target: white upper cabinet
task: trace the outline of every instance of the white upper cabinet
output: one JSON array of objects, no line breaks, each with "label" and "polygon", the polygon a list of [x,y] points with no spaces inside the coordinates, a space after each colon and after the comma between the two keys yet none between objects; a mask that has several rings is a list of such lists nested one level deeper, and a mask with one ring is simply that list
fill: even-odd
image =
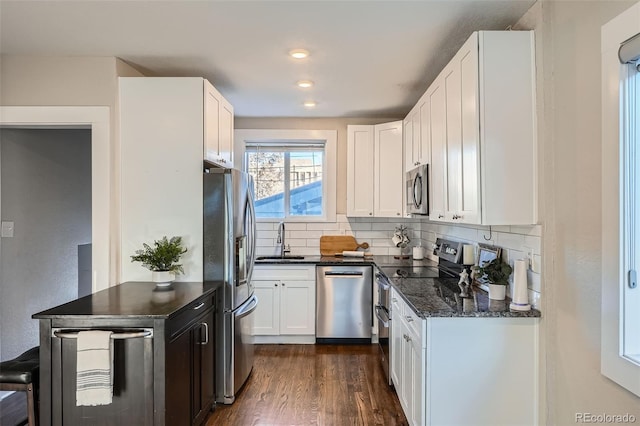
[{"label": "white upper cabinet", "polygon": [[430,154],[430,132],[429,107],[426,94],[419,101],[403,121],[404,132],[403,133],[405,158],[405,172],[409,171],[419,166],[429,162]]},{"label": "white upper cabinet", "polygon": [[401,217],[403,209],[403,158],[402,121],[376,125],[350,125],[347,130],[348,136],[347,161],[347,217]]},{"label": "white upper cabinet", "polygon": [[536,158],[535,73],[533,31],[484,31],[474,33],[445,68],[427,91],[427,97],[430,101],[431,167],[431,203],[430,219],[449,222],[490,225],[533,224],[537,222]]},{"label": "white upper cabinet", "polygon": [[431,86],[426,93],[427,101],[429,105],[429,120],[431,131],[431,159],[429,171],[430,173],[430,203],[429,216],[431,220],[444,220],[445,216],[446,179],[445,178],[447,169],[446,164],[446,146],[447,142],[446,115],[446,102],[444,85],[442,79],[437,79]]},{"label": "white upper cabinet", "polygon": [[233,168],[233,148],[234,116],[233,107],[208,81],[204,80],[204,158],[213,163],[225,168]]},{"label": "white upper cabinet", "polygon": [[374,131],[373,126],[367,125],[348,125],[347,168],[347,216],[354,217],[373,217],[374,199]]},{"label": "white upper cabinet", "polygon": [[374,217],[401,217],[403,209],[403,198],[404,176],[402,164],[403,157],[402,142],[402,121],[397,121],[374,126],[374,157],[375,161],[374,172]]}]

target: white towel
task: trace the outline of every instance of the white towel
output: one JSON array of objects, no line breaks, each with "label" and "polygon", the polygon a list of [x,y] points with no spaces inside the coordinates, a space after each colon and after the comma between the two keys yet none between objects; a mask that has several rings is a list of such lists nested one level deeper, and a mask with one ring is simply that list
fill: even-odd
[{"label": "white towel", "polygon": [[111,336],[113,332],[107,331],[94,330],[79,332],[77,340],[77,353],[76,406],[91,406],[111,404],[113,395],[112,374],[113,353]]}]

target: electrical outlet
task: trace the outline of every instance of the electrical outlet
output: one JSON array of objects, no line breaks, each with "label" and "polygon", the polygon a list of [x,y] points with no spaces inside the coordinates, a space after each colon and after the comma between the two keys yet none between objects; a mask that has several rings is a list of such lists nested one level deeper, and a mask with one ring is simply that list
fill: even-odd
[{"label": "electrical outlet", "polygon": [[528,266],[527,264],[528,269],[532,270],[533,266],[533,252],[532,248],[527,247],[523,247],[522,250],[525,253],[527,261],[528,261]]},{"label": "electrical outlet", "polygon": [[6,238],[12,238],[14,235],[14,222],[12,221],[2,221],[1,224],[1,237]]}]

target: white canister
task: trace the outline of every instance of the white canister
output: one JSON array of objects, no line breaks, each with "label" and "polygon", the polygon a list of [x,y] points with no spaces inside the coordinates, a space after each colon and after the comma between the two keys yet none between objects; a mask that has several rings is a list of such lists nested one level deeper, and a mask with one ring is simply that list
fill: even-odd
[{"label": "white canister", "polygon": [[412,255],[414,260],[420,260],[424,259],[424,248],[420,246],[416,246],[418,247],[413,247]]}]

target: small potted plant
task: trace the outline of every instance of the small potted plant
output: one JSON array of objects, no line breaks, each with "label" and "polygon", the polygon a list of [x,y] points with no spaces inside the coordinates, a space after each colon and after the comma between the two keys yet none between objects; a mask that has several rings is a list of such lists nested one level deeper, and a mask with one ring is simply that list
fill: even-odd
[{"label": "small potted plant", "polygon": [[144,267],[152,271],[152,281],[156,282],[156,286],[163,287],[170,286],[175,277],[175,273],[184,273],[182,264],[178,263],[182,255],[188,251],[182,246],[182,237],[173,237],[169,240],[165,235],[162,239],[154,241],[153,247],[143,242],[143,249],[136,250],[135,255],[131,256],[131,262],[141,262]]},{"label": "small potted plant", "polygon": [[509,264],[502,262],[500,258],[496,258],[482,266],[478,266],[474,267],[477,276],[487,281],[489,289],[489,298],[495,300],[504,300],[506,295],[506,287],[508,284],[509,277],[513,271],[512,267]]}]

